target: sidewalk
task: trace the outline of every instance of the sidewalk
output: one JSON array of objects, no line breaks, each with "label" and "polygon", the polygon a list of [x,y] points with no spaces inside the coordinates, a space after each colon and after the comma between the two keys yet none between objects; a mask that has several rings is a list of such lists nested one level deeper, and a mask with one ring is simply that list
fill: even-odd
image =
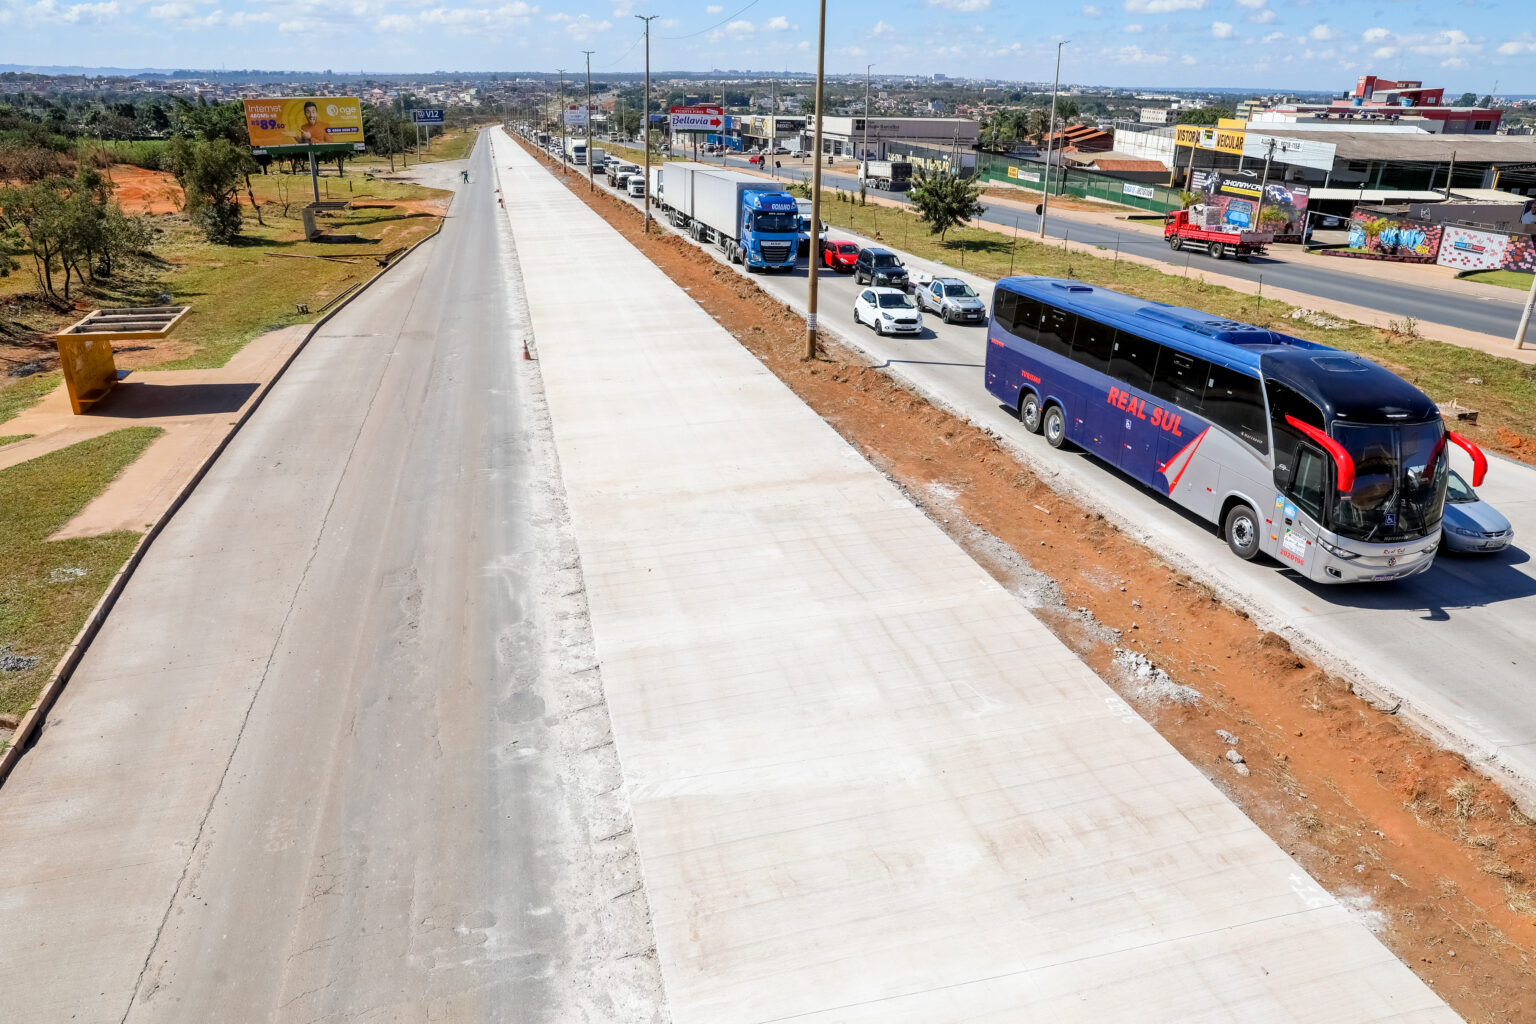
[{"label": "sidewalk", "polygon": [[[1454,1021],[1455,1015],[989,576],[677,287],[519,148],[497,133],[494,153],[526,287],[618,753],[623,763],[673,1021],[679,1024],[781,1020],[876,1022],[1012,1019]],[[570,302],[570,288],[603,266],[604,302]]]}]

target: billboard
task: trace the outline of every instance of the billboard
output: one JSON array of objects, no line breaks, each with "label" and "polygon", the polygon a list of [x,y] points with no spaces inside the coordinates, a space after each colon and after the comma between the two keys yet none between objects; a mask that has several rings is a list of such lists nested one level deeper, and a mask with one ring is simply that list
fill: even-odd
[{"label": "billboard", "polygon": [[[1243,154],[1246,134],[1244,129],[1233,126],[1223,126],[1211,127],[1191,125],[1180,125],[1176,127],[1175,146],[1187,148],[1191,147],[1237,155]],[[1235,119],[1221,119],[1226,122]]]},{"label": "billboard", "polygon": [[590,108],[579,105],[568,105],[564,113],[564,124],[569,127],[587,127],[595,114],[600,113],[600,108],[594,106]]},{"label": "billboard", "polygon": [[360,100],[354,97],[283,97],[244,101],[245,115],[252,147],[280,150],[286,147],[333,146],[340,145],[351,148],[364,142]]},{"label": "billboard", "polygon": [[[1278,239],[1299,239],[1304,228],[1309,200],[1309,188],[1274,180],[1262,182],[1259,173],[1253,170],[1196,170],[1191,177],[1191,189],[1202,196],[1202,204],[1219,218],[1219,223],[1230,229],[1243,230],[1269,229],[1274,231]],[[1274,213],[1266,224],[1260,225],[1257,220],[1262,186],[1263,208],[1278,211],[1285,215],[1283,221]]]},{"label": "billboard", "polygon": [[669,108],[671,131],[718,132],[724,124],[723,111],[719,106],[682,106]]},{"label": "billboard", "polygon": [[426,108],[422,109],[413,109],[411,112],[413,124],[440,125],[444,124],[444,110],[440,108]]}]

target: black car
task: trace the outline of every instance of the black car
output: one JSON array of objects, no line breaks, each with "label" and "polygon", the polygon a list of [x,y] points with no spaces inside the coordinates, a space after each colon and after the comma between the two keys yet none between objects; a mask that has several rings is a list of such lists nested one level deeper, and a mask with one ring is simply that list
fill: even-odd
[{"label": "black car", "polygon": [[853,269],[856,284],[872,284],[876,286],[899,288],[904,291],[908,289],[909,280],[907,271],[897,256],[889,250],[877,247],[869,247],[860,251]]}]

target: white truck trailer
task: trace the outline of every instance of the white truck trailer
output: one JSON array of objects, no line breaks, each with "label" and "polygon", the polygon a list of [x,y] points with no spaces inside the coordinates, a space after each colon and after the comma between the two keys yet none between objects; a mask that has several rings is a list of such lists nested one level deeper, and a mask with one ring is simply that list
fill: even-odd
[{"label": "white truck trailer", "polygon": [[715,243],[732,262],[742,263],[750,269],[793,269],[797,260],[799,213],[795,200],[780,184],[751,175],[693,162],[670,162],[662,165],[661,198],[672,225],[686,230],[695,241]]}]

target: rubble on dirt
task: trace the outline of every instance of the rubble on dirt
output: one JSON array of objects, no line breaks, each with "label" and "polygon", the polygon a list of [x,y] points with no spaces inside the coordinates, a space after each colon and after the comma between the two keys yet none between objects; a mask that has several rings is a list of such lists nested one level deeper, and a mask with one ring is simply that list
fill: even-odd
[{"label": "rubble on dirt", "polygon": [[1216,736],[1229,746],[1237,746],[1240,742],[1238,737],[1224,729],[1216,729]]},{"label": "rubble on dirt", "polygon": [[1114,651],[1114,662],[1138,685],[1133,697],[1153,703],[1174,703],[1188,706],[1198,703],[1202,695],[1192,688],[1175,683],[1167,673],[1153,664],[1147,657],[1137,652],[1117,647]]},{"label": "rubble on dirt", "polygon": [[12,653],[12,648],[8,645],[0,645],[0,672],[18,672],[28,670],[34,667],[38,661],[37,656],[25,656]]},{"label": "rubble on dirt", "polygon": [[1317,311],[1300,308],[1295,308],[1290,316],[1291,319],[1300,321],[1309,325],[1329,330],[1344,329],[1351,325],[1347,322],[1327,315]]}]

